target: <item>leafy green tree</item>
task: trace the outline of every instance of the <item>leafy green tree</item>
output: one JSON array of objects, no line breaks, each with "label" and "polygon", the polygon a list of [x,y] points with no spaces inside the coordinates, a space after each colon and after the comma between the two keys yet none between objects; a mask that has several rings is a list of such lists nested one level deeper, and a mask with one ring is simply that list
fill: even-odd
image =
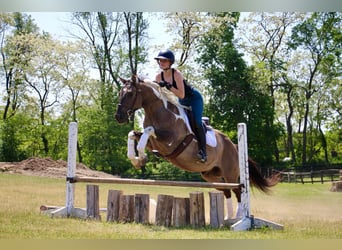
[{"label": "leafy green tree", "polygon": [[321,109],[315,104],[319,99],[318,92],[326,92],[325,85],[330,83],[334,79],[341,76],[341,72],[342,32],[342,18],[341,14],[337,12],[321,13],[315,13],[293,28],[291,39],[289,42],[289,47],[306,55],[306,60],[296,67],[302,70],[300,76],[301,88],[305,97],[304,106],[303,126],[302,135],[302,156],[301,160],[304,165],[308,160],[308,152],[311,160],[313,154],[308,151],[308,134],[311,128],[314,121],[318,125],[318,129],[323,147],[326,149],[326,144],[323,131],[321,125],[322,118],[318,115],[311,123],[310,118],[311,111],[315,107]]},{"label": "leafy green tree", "polygon": [[146,29],[148,25],[142,13],[120,12],[113,13],[93,12],[82,12],[80,13],[73,13],[72,18],[75,25],[80,28],[81,33],[77,36],[88,44],[92,55],[92,61],[98,72],[98,77],[101,81],[94,82],[95,91],[92,93],[94,97],[91,108],[80,110],[80,118],[78,119],[80,130],[80,146],[83,151],[83,158],[85,163],[89,163],[91,167],[103,170],[114,174],[118,174],[126,171],[131,166],[128,163],[126,153],[127,135],[129,130],[133,129],[134,124],[129,124],[125,126],[120,125],[115,121],[114,116],[118,100],[118,93],[121,87],[118,76],[138,73],[138,67],[145,59],[146,50],[144,47],[144,41],[146,38]]},{"label": "leafy green tree", "polygon": [[[212,29],[203,36],[198,50],[200,54],[199,62],[205,70],[205,77],[209,80],[210,90],[209,102],[207,105],[207,113],[211,115],[212,122],[214,126],[235,136],[238,122],[247,122],[249,138],[249,150],[252,156],[256,157],[259,161],[265,164],[270,164],[272,160],[272,149],[269,142],[271,137],[276,136],[276,128],[270,125],[269,121],[274,119],[274,116],[270,99],[256,88],[258,79],[253,76],[253,69],[249,69],[234,44],[234,30],[236,23],[230,21],[235,19],[222,19],[221,25]],[[227,15],[238,16],[238,13],[228,13],[218,15]]]}]

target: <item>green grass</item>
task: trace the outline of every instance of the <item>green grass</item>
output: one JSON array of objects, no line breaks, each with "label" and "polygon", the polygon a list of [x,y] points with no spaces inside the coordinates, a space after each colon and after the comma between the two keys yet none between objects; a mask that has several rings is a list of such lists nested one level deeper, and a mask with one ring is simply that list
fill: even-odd
[{"label": "green grass", "polygon": [[[102,221],[97,221],[66,218],[53,218],[40,212],[39,207],[45,205],[65,206],[65,179],[37,177],[1,173],[0,178],[0,239],[342,239],[342,193],[329,192],[330,183],[318,184],[293,184],[281,183],[274,188],[272,195],[266,195],[254,190],[251,195],[251,207],[252,213],[255,217],[264,218],[284,225],[284,230],[272,230],[266,228],[244,232],[232,232],[227,228],[213,229],[208,226],[198,229],[194,229],[190,227],[182,228],[168,228],[151,225],[111,223],[105,222],[106,214],[102,214]],[[188,197],[189,193],[195,191],[203,191],[205,195],[206,209],[206,219],[209,220],[209,189],[128,185],[100,184],[100,207],[106,207],[108,189],[123,190],[125,194],[147,193],[156,200],[158,194],[168,194],[183,197]],[[79,182],[76,186],[75,207],[85,207],[86,201],[86,184]]]}]

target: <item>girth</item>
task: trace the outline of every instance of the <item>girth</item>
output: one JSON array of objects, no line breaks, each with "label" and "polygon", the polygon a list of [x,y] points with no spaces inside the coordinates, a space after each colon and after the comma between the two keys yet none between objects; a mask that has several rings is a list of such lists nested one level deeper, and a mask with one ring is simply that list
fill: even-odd
[{"label": "girth", "polygon": [[175,158],[184,151],[185,148],[190,144],[194,137],[194,135],[192,134],[188,134],[183,140],[171,154],[164,156],[160,155],[164,158],[169,159],[173,159]]}]

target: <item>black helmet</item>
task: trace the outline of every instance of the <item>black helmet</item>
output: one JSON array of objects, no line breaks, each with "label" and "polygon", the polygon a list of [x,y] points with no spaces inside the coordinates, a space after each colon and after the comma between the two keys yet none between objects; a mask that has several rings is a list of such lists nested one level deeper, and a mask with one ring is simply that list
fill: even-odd
[{"label": "black helmet", "polygon": [[172,64],[174,63],[175,59],[174,53],[171,50],[167,49],[168,50],[164,50],[159,52],[157,57],[153,58],[157,60],[162,59],[166,59],[170,60]]}]

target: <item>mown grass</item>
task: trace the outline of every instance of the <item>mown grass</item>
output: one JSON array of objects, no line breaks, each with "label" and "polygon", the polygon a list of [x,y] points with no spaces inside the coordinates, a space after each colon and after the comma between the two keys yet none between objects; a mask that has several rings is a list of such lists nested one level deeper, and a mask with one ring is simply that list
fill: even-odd
[{"label": "mown grass", "polygon": [[[274,230],[266,228],[244,232],[232,232],[228,228],[214,229],[209,226],[198,229],[189,227],[179,228],[168,228],[151,225],[112,223],[105,222],[106,215],[102,213],[102,221],[62,218],[53,218],[40,212],[39,207],[45,205],[65,206],[65,180],[52,178],[27,176],[1,173],[0,178],[0,239],[342,239],[342,193],[329,192],[330,183],[318,184],[291,184],[281,183],[274,188],[272,195],[265,195],[256,190],[252,192],[251,199],[252,213],[255,217],[264,218],[284,225],[284,230]],[[123,190],[125,194],[147,193],[156,200],[158,194],[168,194],[186,198],[192,191],[201,191],[205,193],[206,213],[206,218],[209,222],[209,189],[202,189],[171,187],[163,187],[131,185],[100,184],[100,207],[106,207],[108,189]],[[86,201],[86,184],[79,182],[76,186],[75,207],[85,207]]]}]

